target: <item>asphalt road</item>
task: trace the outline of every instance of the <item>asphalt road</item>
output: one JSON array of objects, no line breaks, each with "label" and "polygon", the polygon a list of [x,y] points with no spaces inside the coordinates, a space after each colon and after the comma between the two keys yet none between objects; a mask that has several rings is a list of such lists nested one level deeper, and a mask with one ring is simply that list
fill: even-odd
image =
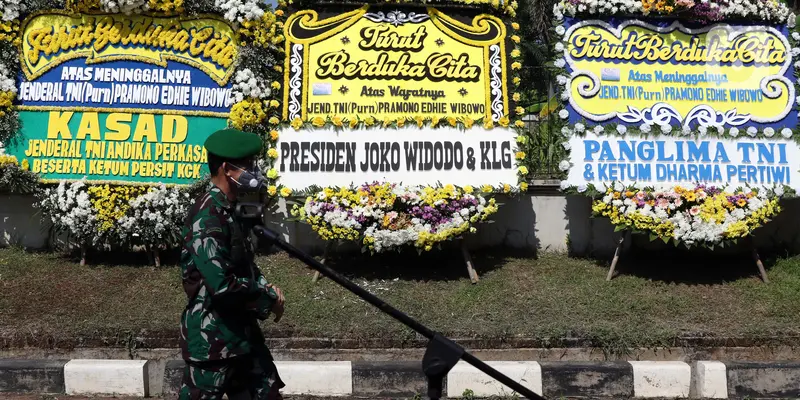
[{"label": "asphalt road", "polygon": [[[85,396],[50,395],[32,394],[25,394],[3,393],[0,392],[0,400],[142,400],[142,397],[129,397],[125,396],[115,397]],[[334,398],[315,397],[293,396],[284,396],[284,400],[343,400],[348,399],[340,397]],[[148,400],[174,400],[170,397],[149,397]],[[363,398],[358,399],[362,400]],[[378,400],[379,398],[374,399]]]},{"label": "asphalt road", "polygon": [[[124,396],[116,397],[75,396],[59,395],[18,394],[0,392],[0,400],[142,400],[142,397],[128,397]],[[338,397],[334,398],[314,397],[292,396],[284,396],[284,400],[345,400],[350,399],[367,400],[371,400],[373,399]],[[148,397],[147,400],[172,400],[175,398],[169,397]],[[383,400],[389,398],[376,398],[373,400]]]}]

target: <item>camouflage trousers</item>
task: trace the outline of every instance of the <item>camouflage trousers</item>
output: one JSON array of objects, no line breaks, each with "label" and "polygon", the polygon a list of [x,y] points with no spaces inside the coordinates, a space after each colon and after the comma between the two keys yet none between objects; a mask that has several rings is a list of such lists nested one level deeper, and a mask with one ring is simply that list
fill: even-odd
[{"label": "camouflage trousers", "polygon": [[181,389],[179,393],[179,400],[221,400],[225,393],[230,400],[283,400],[279,391],[284,385],[271,358],[257,355],[243,355],[228,360],[187,363],[184,371]]}]

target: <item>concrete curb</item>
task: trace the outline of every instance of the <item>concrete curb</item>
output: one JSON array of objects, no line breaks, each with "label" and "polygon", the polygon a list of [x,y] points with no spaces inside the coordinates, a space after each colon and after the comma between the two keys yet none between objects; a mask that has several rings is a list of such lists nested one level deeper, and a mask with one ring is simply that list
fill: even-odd
[{"label": "concrete curb", "polygon": [[800,362],[731,362],[725,363],[727,374],[727,390],[730,398],[800,398]]},{"label": "concrete curb", "polygon": [[0,393],[5,392],[26,392],[49,393],[65,393],[64,367],[69,360],[16,360],[0,359]]},{"label": "concrete curb", "polygon": [[[582,362],[490,361],[489,365],[510,376],[535,392],[549,399],[581,397],[587,398],[696,398],[718,399],[771,398],[800,398],[800,362],[737,362],[701,361],[691,364],[676,361]],[[61,393],[91,395],[111,394],[140,396],[155,395],[174,396],[180,388],[184,365],[183,361],[177,360],[159,364],[142,360],[0,360],[0,392]],[[419,361],[325,361],[321,362],[275,361],[287,386],[283,392],[288,395],[408,398],[426,394],[427,382]],[[447,376],[444,383],[445,394],[452,399],[467,395],[481,397],[509,395],[509,390],[467,364],[460,362]],[[163,375],[163,382],[158,385],[160,390],[152,389],[148,376]]]}]

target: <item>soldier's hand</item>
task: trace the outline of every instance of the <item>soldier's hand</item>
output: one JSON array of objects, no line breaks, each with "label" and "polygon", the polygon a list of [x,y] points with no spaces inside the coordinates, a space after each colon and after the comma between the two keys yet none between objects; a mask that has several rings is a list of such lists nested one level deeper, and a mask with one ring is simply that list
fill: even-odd
[{"label": "soldier's hand", "polygon": [[269,283],[268,287],[274,290],[278,297],[275,303],[272,308],[272,312],[276,315],[275,316],[274,322],[279,322],[283,315],[284,311],[284,306],[285,298],[281,289]]}]

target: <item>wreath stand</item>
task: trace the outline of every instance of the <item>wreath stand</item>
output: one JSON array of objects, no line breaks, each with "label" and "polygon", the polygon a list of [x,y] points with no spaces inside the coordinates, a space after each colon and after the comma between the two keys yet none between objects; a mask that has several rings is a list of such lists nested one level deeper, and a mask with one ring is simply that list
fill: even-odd
[{"label": "wreath stand", "polygon": [[[468,275],[472,283],[475,284],[479,282],[479,277],[477,272],[475,271],[473,262],[467,248],[466,243],[463,237],[458,238],[460,250],[467,268]],[[336,241],[335,239],[327,242],[322,258],[320,262],[324,265],[328,259],[332,248]],[[315,271],[312,279],[312,283],[316,283],[320,277],[320,271]]]},{"label": "wreath stand", "polygon": [[[615,274],[616,266],[618,262],[626,236],[632,235],[632,231],[624,230],[618,242],[606,279],[606,281],[611,281]],[[752,236],[747,237],[748,244],[751,248],[751,255],[759,271],[761,279],[765,283],[769,283],[769,280],[763,264],[759,255]],[[632,239],[630,243],[633,243]]]}]

